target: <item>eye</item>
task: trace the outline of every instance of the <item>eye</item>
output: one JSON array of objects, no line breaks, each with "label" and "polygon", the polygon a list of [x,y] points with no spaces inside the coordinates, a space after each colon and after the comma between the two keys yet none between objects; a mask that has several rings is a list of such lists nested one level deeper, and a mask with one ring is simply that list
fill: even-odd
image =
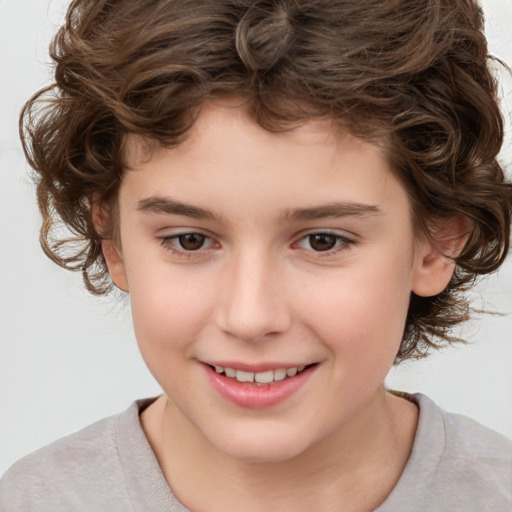
[{"label": "eye", "polygon": [[187,251],[195,251],[201,249],[205,243],[206,238],[204,235],[197,233],[189,233],[181,235],[176,237],[176,240],[183,249]]},{"label": "eye", "polygon": [[336,245],[337,241],[338,241],[336,237],[330,234],[324,233],[320,233],[318,234],[314,234],[307,237],[309,245],[313,250],[318,251],[325,251],[333,249]]},{"label": "eye", "polygon": [[343,249],[348,249],[354,242],[346,237],[341,235],[327,232],[310,233],[301,239],[296,245],[301,248],[311,250],[315,252],[326,252]]},{"label": "eye", "polygon": [[161,237],[161,243],[164,247],[166,249],[177,255],[190,257],[195,252],[202,252],[201,250],[209,249],[215,246],[215,241],[209,237],[201,233],[193,232],[183,233],[172,236]]}]

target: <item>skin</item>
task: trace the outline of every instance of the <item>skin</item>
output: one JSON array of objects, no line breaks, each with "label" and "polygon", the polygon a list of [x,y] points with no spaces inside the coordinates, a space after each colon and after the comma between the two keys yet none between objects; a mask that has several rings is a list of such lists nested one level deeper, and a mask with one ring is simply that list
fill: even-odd
[{"label": "skin", "polygon": [[[148,153],[136,138],[129,142],[129,164],[119,192],[119,241],[104,241],[103,249],[114,283],[130,293],[135,332],[143,358],[165,394],[141,414],[141,423],[173,492],[192,511],[328,510],[367,511],[381,504],[399,480],[413,443],[418,413],[414,404],[386,393],[383,382],[400,346],[411,291],[421,295],[436,295],[447,285],[454,267],[427,239],[415,236],[411,222],[409,199],[380,148],[335,129],[330,121],[310,121],[288,133],[274,134],[260,128],[233,102],[206,103],[187,140],[178,147]],[[306,383],[285,401],[264,409],[248,409],[223,398],[209,383],[203,363],[215,361],[295,366],[316,363]],[[177,236],[189,233],[205,235],[204,246],[186,252]],[[311,234],[328,233],[335,246],[325,251],[316,250]],[[200,219],[195,210],[176,209],[176,201],[212,213]],[[326,212],[318,209],[328,204],[337,206]],[[96,211],[96,224],[102,225],[101,213]]]}]

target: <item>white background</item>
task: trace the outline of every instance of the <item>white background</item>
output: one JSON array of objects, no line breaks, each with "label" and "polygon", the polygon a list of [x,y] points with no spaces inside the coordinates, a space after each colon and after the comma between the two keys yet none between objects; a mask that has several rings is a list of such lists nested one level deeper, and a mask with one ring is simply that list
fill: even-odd
[{"label": "white background", "polygon": [[[35,203],[35,195],[21,151],[17,134],[17,117],[23,102],[36,90],[49,80],[50,72],[46,65],[48,42],[62,19],[65,0],[0,0],[0,475],[17,459],[35,449],[105,416],[122,411],[136,398],[158,394],[160,390],[141,361],[132,332],[128,301],[123,299],[92,297],[83,288],[80,276],[63,270],[45,258],[38,245],[39,216]],[[511,257],[501,273],[485,280],[478,288],[479,305],[484,304],[488,310],[503,312],[505,316],[487,315],[469,324],[465,331],[471,345],[445,351],[419,363],[408,364],[392,371],[387,384],[396,389],[425,392],[445,408],[467,414],[512,438],[512,266]],[[512,0],[485,0],[483,5],[488,17],[488,36],[492,52],[512,65]],[[503,95],[509,124],[512,102],[512,80],[503,74]],[[512,162],[510,134],[502,158]]]}]

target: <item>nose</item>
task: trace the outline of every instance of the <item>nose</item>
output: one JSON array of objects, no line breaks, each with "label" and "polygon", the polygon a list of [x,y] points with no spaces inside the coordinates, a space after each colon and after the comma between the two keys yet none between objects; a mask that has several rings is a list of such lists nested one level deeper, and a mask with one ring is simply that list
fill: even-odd
[{"label": "nose", "polygon": [[291,316],[283,280],[283,273],[279,267],[279,262],[272,262],[270,257],[263,257],[255,251],[248,251],[233,260],[224,268],[222,289],[217,306],[217,324],[221,330],[245,342],[254,342],[272,335],[276,335],[285,332],[291,325]]}]

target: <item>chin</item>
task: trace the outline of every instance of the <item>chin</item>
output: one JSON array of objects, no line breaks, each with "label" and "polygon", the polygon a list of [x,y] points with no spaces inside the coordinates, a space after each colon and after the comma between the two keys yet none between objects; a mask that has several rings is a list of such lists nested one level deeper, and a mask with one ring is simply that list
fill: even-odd
[{"label": "chin", "polygon": [[225,455],[234,459],[240,462],[255,463],[276,463],[288,461],[300,455],[307,449],[309,445],[290,435],[270,436],[266,434],[264,429],[261,429],[259,433],[251,436],[241,436],[231,432],[229,437],[214,443],[215,447]]}]

